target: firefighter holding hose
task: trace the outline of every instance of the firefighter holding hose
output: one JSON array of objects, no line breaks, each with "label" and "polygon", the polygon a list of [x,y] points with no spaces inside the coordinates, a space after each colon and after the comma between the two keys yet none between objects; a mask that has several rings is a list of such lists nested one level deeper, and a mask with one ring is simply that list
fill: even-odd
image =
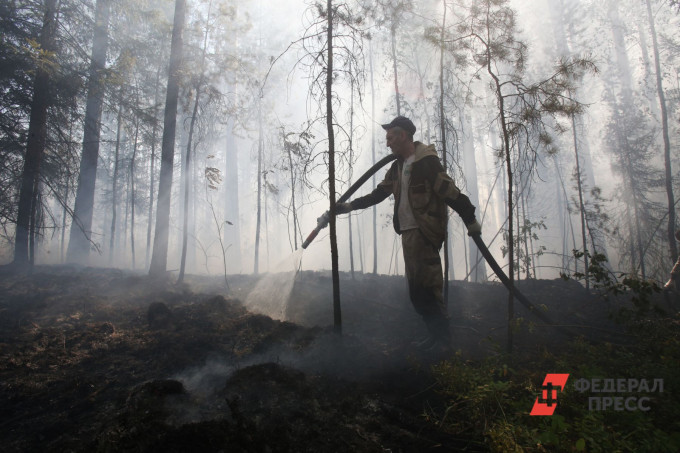
[{"label": "firefighter holding hose", "polygon": [[386,144],[397,158],[391,166],[382,182],[369,194],[349,202],[337,203],[335,212],[342,214],[372,206],[393,195],[395,200],[393,220],[395,231],[402,236],[403,254],[411,301],[417,313],[422,315],[430,335],[418,345],[427,350],[438,345],[446,348],[450,347],[450,334],[447,308],[443,299],[443,273],[439,251],[445,239],[447,220],[447,205],[459,214],[466,226],[469,235],[481,235],[481,226],[475,217],[475,209],[468,197],[460,192],[441,164],[434,145],[426,145],[412,139],[417,129],[411,120],[400,115],[388,124],[381,125],[386,131]]}]

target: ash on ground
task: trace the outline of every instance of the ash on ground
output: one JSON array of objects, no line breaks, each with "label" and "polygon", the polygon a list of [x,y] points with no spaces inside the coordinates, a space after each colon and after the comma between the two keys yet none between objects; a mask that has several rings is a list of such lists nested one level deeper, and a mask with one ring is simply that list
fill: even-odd
[{"label": "ash on ground", "polygon": [[[250,312],[241,302],[258,282],[253,276],[229,276],[231,293],[225,293],[221,278],[190,277],[184,285],[117,270],[68,267],[39,267],[29,276],[0,272],[0,428],[4,451],[89,452],[261,451],[265,452],[318,451],[423,451],[436,447],[441,451],[486,451],[480,439],[445,433],[425,415],[445,412],[447,402],[436,390],[430,366],[451,356],[417,349],[413,342],[426,334],[424,326],[409,303],[405,279],[397,276],[341,275],[342,336],[334,332],[330,275],[303,271],[297,277],[282,321]],[[473,360],[502,351],[507,333],[507,291],[499,284],[453,283],[450,288],[450,313],[454,341],[452,355]],[[576,282],[536,281],[520,286],[532,300],[545,305],[545,312],[565,325],[598,325],[598,329],[583,328],[584,335],[616,335],[621,329],[606,319],[606,312]],[[515,336],[517,354],[539,354],[541,350],[558,348],[569,340],[533,320],[520,306],[516,313],[527,321]]]}]

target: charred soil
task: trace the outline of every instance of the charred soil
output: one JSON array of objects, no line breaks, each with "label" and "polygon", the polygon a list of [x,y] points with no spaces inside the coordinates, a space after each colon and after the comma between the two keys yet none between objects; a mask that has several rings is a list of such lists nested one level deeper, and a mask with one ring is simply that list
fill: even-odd
[{"label": "charred soil", "polygon": [[[481,360],[502,350],[507,333],[506,291],[498,284],[452,284],[450,305],[454,343],[453,351],[421,351],[412,343],[426,331],[410,305],[403,277],[378,276],[342,277],[343,336],[333,334],[330,275],[305,271],[297,278],[285,322],[247,311],[240,302],[256,282],[252,276],[231,276],[231,294],[221,290],[219,278],[193,277],[184,285],[111,269],[43,267],[29,275],[0,272],[0,431],[4,451],[144,452],[231,451],[265,452],[320,451],[372,452],[387,451],[488,451],[486,441],[475,432],[452,433],[437,422],[450,404],[450,397],[440,391],[432,366],[454,356],[459,360]],[[541,303],[554,319],[595,341],[625,340],[623,329],[606,318],[606,309],[574,282],[534,281],[521,287],[531,299]],[[516,337],[517,361],[563,347],[570,339],[536,322],[521,309]]]}]

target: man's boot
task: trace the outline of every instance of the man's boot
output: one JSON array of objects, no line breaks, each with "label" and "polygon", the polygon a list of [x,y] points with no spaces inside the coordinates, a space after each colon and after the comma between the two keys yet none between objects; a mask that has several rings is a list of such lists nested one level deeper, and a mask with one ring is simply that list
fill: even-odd
[{"label": "man's boot", "polygon": [[413,344],[418,348],[424,350],[428,350],[434,346],[437,342],[437,340],[435,336],[430,333],[428,333],[428,335],[423,338],[416,340]]},{"label": "man's boot", "polygon": [[439,317],[431,319],[427,319],[426,322],[429,333],[428,338],[421,342],[418,348],[429,351],[440,350],[443,352],[447,352],[451,350],[451,338],[448,319],[443,317]]}]

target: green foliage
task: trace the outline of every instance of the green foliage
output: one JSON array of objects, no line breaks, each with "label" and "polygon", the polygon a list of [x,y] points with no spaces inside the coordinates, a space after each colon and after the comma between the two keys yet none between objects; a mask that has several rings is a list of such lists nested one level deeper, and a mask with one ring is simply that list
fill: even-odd
[{"label": "green foliage", "polygon": [[[543,255],[547,249],[544,245],[540,245],[535,248],[534,253],[526,254],[525,249],[531,244],[531,248],[534,249],[532,241],[539,241],[538,231],[543,230],[547,230],[544,220],[533,222],[529,218],[524,218],[524,223],[519,226],[517,235],[513,235],[513,239],[515,254],[520,264],[519,272],[524,271],[527,275],[531,275],[531,270],[534,258]],[[508,252],[507,242],[508,244],[508,231],[503,232],[504,244],[500,247],[504,258]]]},{"label": "green foliage", "polygon": [[[598,452],[628,451],[633,452],[671,452],[680,449],[680,424],[678,417],[680,399],[674,391],[680,383],[680,317],[655,321],[654,328],[662,334],[650,341],[642,333],[626,346],[605,343],[594,345],[580,338],[569,344],[566,350],[557,355],[546,352],[518,363],[518,359],[500,355],[478,362],[456,359],[443,362],[432,368],[439,390],[450,403],[443,414],[430,414],[430,419],[448,433],[478,437],[494,452],[532,452],[555,451]],[[664,379],[664,393],[605,394],[575,391],[574,381],[581,379],[608,378]],[[539,393],[545,373],[570,373],[566,388],[559,395],[559,402],[554,416],[529,416],[532,405]],[[590,411],[588,398],[592,396],[644,396],[651,397],[650,411]],[[667,338],[661,347],[651,347],[660,337]]]},{"label": "green foliage", "polygon": [[[485,442],[491,451],[565,451],[610,452],[614,451],[657,452],[679,451],[680,445],[680,422],[678,418],[680,399],[674,389],[680,388],[680,313],[667,317],[653,303],[659,290],[657,284],[623,273],[613,273],[607,267],[607,258],[600,253],[590,257],[588,276],[603,298],[619,308],[615,313],[618,320],[625,322],[629,332],[625,344],[591,343],[582,338],[577,339],[558,355],[547,352],[527,359],[520,363],[516,357],[497,356],[481,362],[448,361],[436,366],[434,371],[440,390],[451,403],[438,421],[442,428],[455,434],[472,433]],[[611,393],[578,392],[574,386],[575,381],[581,379],[621,379],[663,380],[664,391]],[[540,385],[547,373],[570,373],[568,384],[559,397],[559,403],[553,417],[529,416],[532,405],[540,391]],[[589,397],[646,397],[650,398],[650,411],[591,410]],[[578,259],[584,258],[584,252],[574,251]],[[574,278],[585,278],[585,274],[575,273]]]},{"label": "green foliage", "polygon": [[[620,272],[614,273],[607,268],[607,259],[605,255],[600,253],[594,253],[591,257],[590,253],[577,250],[572,250],[576,259],[582,259],[587,255],[588,263],[587,273],[575,272],[572,277],[581,280],[588,279],[594,289],[605,299],[612,297],[626,296],[633,306],[622,306],[613,314],[617,321],[625,323],[634,323],[653,313],[659,315],[665,314],[661,308],[653,304],[653,296],[661,292],[661,287],[654,281],[641,279],[637,275]],[[571,277],[566,274],[560,274],[565,281]]]}]

